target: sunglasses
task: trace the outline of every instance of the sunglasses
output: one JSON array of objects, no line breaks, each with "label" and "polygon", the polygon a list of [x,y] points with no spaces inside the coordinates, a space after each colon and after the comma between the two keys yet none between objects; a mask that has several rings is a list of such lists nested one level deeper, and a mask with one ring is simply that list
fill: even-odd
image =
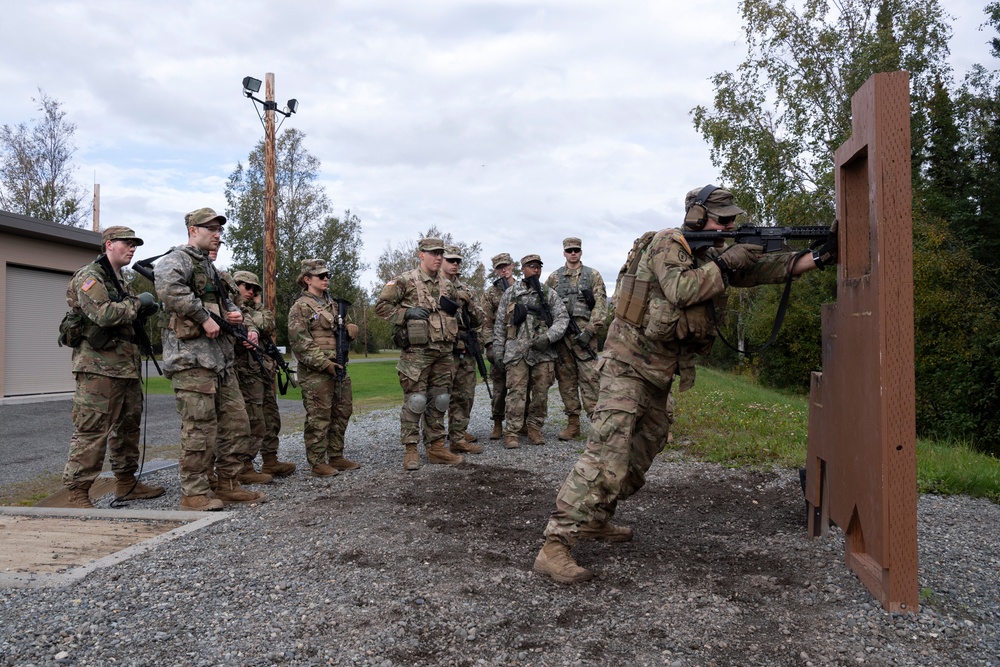
[{"label": "sunglasses", "polygon": [[461,259],[450,258],[446,258],[446,261],[453,264],[457,264],[461,263]]},{"label": "sunglasses", "polygon": [[331,275],[327,272],[323,272],[325,273],[316,274],[315,273],[313,277],[321,280],[329,280],[330,276]]},{"label": "sunglasses", "polygon": [[220,225],[198,225],[199,228],[204,229],[208,231],[212,234],[221,233],[223,227]]},{"label": "sunglasses", "polygon": [[567,253],[579,253],[581,252],[581,248],[568,248],[564,250]]}]

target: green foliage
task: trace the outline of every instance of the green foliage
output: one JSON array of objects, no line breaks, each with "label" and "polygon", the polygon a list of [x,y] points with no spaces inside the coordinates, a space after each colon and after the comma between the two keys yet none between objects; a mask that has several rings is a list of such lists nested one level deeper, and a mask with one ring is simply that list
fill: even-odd
[{"label": "green foliage", "polygon": [[83,226],[90,209],[85,202],[85,189],[74,180],[72,158],[76,150],[72,140],[77,126],[68,121],[59,101],[47,95],[39,88],[40,99],[32,98],[39,106],[42,118],[12,126],[6,124],[0,127],[0,207],[11,212],[70,226]]},{"label": "green foliage", "polygon": [[990,499],[994,502],[1000,502],[1000,461],[995,456],[983,455],[967,442],[937,442],[921,439],[917,443],[918,488],[920,492],[947,495],[962,494]]},{"label": "green foliage", "polygon": [[418,248],[419,240],[425,238],[439,238],[447,245],[454,245],[458,247],[462,256],[462,266],[459,276],[463,282],[468,283],[478,295],[483,292],[487,275],[487,269],[480,259],[482,244],[478,241],[468,244],[455,240],[450,232],[442,232],[436,225],[432,225],[425,233],[420,233],[417,239],[400,241],[394,246],[388,243],[380,255],[376,265],[377,284],[372,286],[373,297],[377,298],[384,284],[403,273],[417,267],[419,263]]},{"label": "green foliage", "polygon": [[[296,282],[302,259],[323,258],[331,271],[330,294],[354,302],[363,294],[356,278],[366,267],[361,260],[361,220],[347,209],[340,218],[332,215],[332,207],[323,187],[317,184],[321,162],[304,147],[305,134],[295,129],[286,129],[277,139],[275,148],[276,220],[277,233],[276,250],[276,319],[279,345],[287,345],[287,315],[290,307],[302,290]],[[263,139],[251,153],[246,166],[238,164],[226,185],[227,219],[224,240],[233,252],[234,262],[232,270],[251,270],[263,279],[263,246],[265,189],[264,144]]]}]

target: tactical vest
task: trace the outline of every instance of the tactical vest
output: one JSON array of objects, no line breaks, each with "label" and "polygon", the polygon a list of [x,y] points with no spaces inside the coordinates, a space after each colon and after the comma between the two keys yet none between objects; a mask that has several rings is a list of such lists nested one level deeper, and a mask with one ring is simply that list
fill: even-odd
[{"label": "tactical vest", "polygon": [[[210,277],[205,268],[205,261],[201,259],[196,259],[188,253],[188,257],[192,264],[192,276],[188,284],[192,291],[203,303],[206,309],[221,317],[223,299],[219,292],[219,287]],[[188,340],[200,336],[203,330],[201,324],[175,314],[163,309],[160,315],[160,328],[171,328],[179,340]],[[184,252],[175,248],[168,252]],[[219,274],[219,284],[223,283],[222,278]]]},{"label": "tactical vest", "polygon": [[570,317],[580,317],[590,320],[592,309],[583,294],[584,290],[592,290],[592,277],[593,269],[583,265],[577,287],[572,285],[567,274],[567,268],[564,264],[556,272],[558,279],[556,290],[563,301]]},{"label": "tactical vest", "polygon": [[[417,305],[431,311],[428,320],[407,320],[405,326],[411,345],[417,345],[431,343],[453,343],[457,340],[459,328],[457,319],[441,309],[439,298],[435,298],[422,278],[420,270],[416,269],[413,276],[414,285],[417,296]],[[443,282],[440,273],[437,278],[439,287],[439,295],[446,291],[446,286]],[[420,329],[426,328],[426,334],[422,336]],[[420,343],[421,338],[425,343]]]},{"label": "tactical vest", "polygon": [[337,344],[335,334],[337,328],[336,315],[327,308],[320,305],[311,294],[307,297],[303,297],[306,303],[315,314],[315,317],[309,319],[309,332],[314,342],[321,350],[336,350]]},{"label": "tactical vest", "polygon": [[[73,321],[81,323],[79,337],[74,342],[71,338],[71,334],[67,331],[66,344],[71,347],[77,347],[80,343],[80,338],[86,339],[93,349],[100,351],[111,349],[120,342],[133,343],[134,330],[131,323],[123,324],[112,327],[101,327],[88,318],[81,308],[77,299],[76,288],[77,275],[73,276],[71,287],[67,294],[67,300],[71,310],[64,318],[64,322]],[[104,277],[103,284],[111,301],[116,302],[122,302],[128,294],[119,291],[115,286],[115,282],[104,270],[96,260],[93,264]]]}]

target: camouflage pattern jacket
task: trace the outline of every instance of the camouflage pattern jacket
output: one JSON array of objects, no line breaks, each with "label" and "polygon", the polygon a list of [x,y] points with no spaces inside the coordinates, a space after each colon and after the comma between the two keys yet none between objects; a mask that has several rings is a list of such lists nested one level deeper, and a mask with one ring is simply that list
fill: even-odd
[{"label": "camouflage pattern jacket", "polygon": [[[727,286],[721,271],[713,260],[720,254],[720,249],[710,248],[702,255],[694,256],[679,230],[665,229],[655,234],[639,261],[636,278],[650,281],[649,300],[642,326],[635,326],[616,317],[610,327],[603,356],[619,360],[630,365],[648,381],[662,389],[667,389],[675,374],[681,377],[680,391],[684,391],[695,384],[695,356],[709,354],[716,336],[716,328],[711,316],[710,302],[720,320],[725,315]],[[734,272],[730,284],[739,287],[782,282],[787,278],[795,253],[765,253],[750,269]]]},{"label": "camouflage pattern jacket", "polygon": [[493,346],[493,334],[497,311],[501,298],[506,290],[498,287],[497,280],[492,281],[485,291],[480,303],[480,307],[484,314],[482,329],[484,335],[483,346]]},{"label": "camouflage pattern jacket", "polygon": [[451,351],[457,339],[458,331],[458,323],[455,317],[449,315],[440,308],[440,296],[444,295],[454,301],[459,302],[457,290],[453,283],[440,272],[436,277],[429,276],[418,267],[401,275],[390,281],[385,285],[375,305],[375,313],[397,327],[406,327],[405,312],[409,307],[423,307],[431,313],[428,320],[429,342],[419,347],[437,351]]},{"label": "camouflage pattern jacket", "polygon": [[[562,338],[569,323],[569,317],[560,297],[556,291],[544,285],[541,288],[553,320],[552,327],[547,328],[539,311],[540,300],[537,293],[525,284],[524,280],[519,280],[503,294],[499,303],[493,331],[494,346],[493,353],[495,359],[501,359],[506,366],[524,359],[531,366],[547,361],[555,361],[558,357],[557,351],[552,344]],[[517,303],[526,307],[528,311],[526,320],[519,325],[515,325],[510,321]],[[547,336],[550,346],[540,351],[533,348],[532,343],[536,337],[542,335]]]},{"label": "camouflage pattern jacket", "polygon": [[[470,329],[481,339],[483,323],[485,319],[485,314],[479,304],[475,303],[473,288],[456,276],[451,280],[457,291],[458,295],[458,301],[464,306],[468,313]],[[459,338],[456,342],[454,353],[464,353],[466,349],[465,343]],[[462,333],[467,329],[464,318],[459,320],[459,328]]]},{"label": "camouflage pattern jacket", "polygon": [[[582,265],[576,269],[571,269],[565,266],[551,273],[546,279],[545,284],[558,292],[570,316],[574,319],[581,330],[589,330],[596,336],[602,335],[606,329],[607,303],[606,287],[602,277],[597,270]],[[595,303],[593,309],[589,308],[585,298],[581,292],[585,288],[592,290]],[[585,271],[588,285],[581,286],[581,280]]]},{"label": "camouflage pattern jacket", "polygon": [[300,366],[316,372],[333,373],[336,356],[336,337],[338,330],[338,303],[328,295],[317,297],[304,289],[300,296],[291,306],[288,317],[289,340],[292,351]]},{"label": "camouflage pattern jacket", "polygon": [[221,316],[223,310],[237,308],[230,300],[219,294],[216,284],[223,282],[205,251],[186,244],[174,248],[157,262],[155,269],[155,285],[157,293],[164,306],[161,316],[164,372],[168,378],[175,372],[197,368],[203,368],[218,373],[233,367],[235,339],[223,334],[213,339],[207,338],[201,325],[209,317],[209,309]]},{"label": "camouflage pattern jacket", "polygon": [[[97,262],[86,265],[76,272],[67,287],[67,303],[70,308],[81,310],[87,320],[82,341],[72,352],[72,373],[91,373],[110,377],[138,379],[140,370],[140,354],[138,345],[131,341],[133,333],[133,322],[137,315],[138,301],[127,292],[119,294],[113,282]],[[95,349],[89,339],[99,329],[103,329],[108,342],[99,349]]]},{"label": "camouflage pattern jacket", "polygon": [[[267,336],[273,341],[276,329],[275,315],[264,307],[262,303],[248,302],[243,300],[241,304],[241,310],[244,316],[244,324],[248,329],[257,331],[260,337]],[[247,369],[256,371],[258,365],[244,345],[238,341],[235,348],[237,368],[241,363],[241,357],[245,359]],[[264,370],[272,377],[276,369],[276,363],[268,356],[261,354],[264,364]],[[263,347],[262,339],[259,344]]]}]

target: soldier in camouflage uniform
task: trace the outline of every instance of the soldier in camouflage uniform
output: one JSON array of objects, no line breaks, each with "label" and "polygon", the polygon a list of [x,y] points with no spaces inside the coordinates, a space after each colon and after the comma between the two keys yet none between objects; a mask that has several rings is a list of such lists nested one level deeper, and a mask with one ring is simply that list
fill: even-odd
[{"label": "soldier in camouflage uniform", "polygon": [[[360,464],[344,457],[344,437],[353,409],[352,385],[344,367],[337,363],[337,335],[343,326],[351,340],[357,337],[358,329],[354,323],[340,322],[338,300],[331,298],[327,291],[331,274],[322,259],[307,259],[302,261],[298,282],[304,291],[290,308],[288,320],[290,346],[298,362],[298,374],[306,416],[304,436],[307,457],[313,476],[332,477],[343,471],[360,468]],[[338,380],[337,373],[342,373],[342,380]]]},{"label": "soldier in camouflage uniform", "polygon": [[[188,510],[218,510],[227,502],[265,502],[265,494],[243,490],[237,478],[244,464],[240,453],[249,448],[250,424],[234,367],[234,337],[225,334],[209,313],[213,313],[231,325],[243,324],[242,312],[226,298],[222,281],[210,258],[210,252],[218,250],[226,218],[208,207],[186,214],[187,244],[175,247],[160,259],[155,270],[156,290],[165,307],[161,316],[164,370],[174,389],[178,412],[182,419],[180,474],[182,495],[181,508]],[[214,498],[209,496],[213,458],[218,479]]]},{"label": "soldier in camouflage uniform", "polygon": [[[557,291],[567,310],[581,331],[572,341],[569,334],[556,344],[558,356],[555,372],[568,423],[566,428],[557,435],[560,440],[569,440],[580,436],[580,417],[581,403],[589,418],[593,414],[599,387],[597,351],[598,339],[606,329],[607,295],[604,282],[598,270],[582,265],[582,242],[580,238],[570,237],[563,240],[565,265],[549,275],[545,284]],[[586,349],[590,350],[595,358],[591,359]]]},{"label": "soldier in camouflage uniform", "polygon": [[512,275],[513,261],[508,253],[501,253],[492,257],[491,261],[496,278],[486,289],[481,300],[481,307],[485,315],[482,330],[484,334],[485,354],[490,363],[490,377],[492,385],[492,406],[493,429],[489,436],[490,440],[500,440],[503,436],[503,424],[506,406],[506,379],[502,360],[496,359],[493,350],[493,331],[498,305],[503,294],[513,283]]},{"label": "soldier in camouflage uniform", "polygon": [[[505,367],[507,390],[507,402],[504,429],[504,444],[506,448],[519,448],[518,432],[526,421],[529,442],[541,446],[545,441],[541,431],[547,416],[548,391],[554,381],[554,364],[557,357],[554,344],[563,337],[570,318],[556,291],[537,282],[543,263],[537,254],[529,254],[520,260],[524,278],[506,291],[499,302],[494,327],[494,358],[502,361]],[[539,286],[552,319],[551,327],[544,322],[542,305],[535,285]],[[525,415],[525,404],[529,392],[531,398]]]},{"label": "soldier in camouflage uniform", "polygon": [[[156,497],[164,493],[164,487],[147,485],[137,481],[142,400],[140,377],[140,351],[134,340],[134,323],[141,308],[146,314],[155,309],[155,298],[146,292],[142,295],[144,303],[126,291],[119,270],[129,264],[137,246],[144,243],[130,228],[115,225],[102,233],[103,255],[98,260],[83,267],[74,274],[67,287],[67,303],[79,321],[78,335],[59,340],[73,347],[72,366],[76,384],[72,413],[74,428],[62,481],[71,494],[67,506],[81,508],[93,508],[88,492],[102,469],[107,450],[111,450],[111,465],[116,478],[116,496],[122,499],[142,499]],[[118,282],[106,272],[109,266]]]},{"label": "soldier in camouflage uniform", "polygon": [[458,277],[462,258],[460,250],[457,246],[446,246],[441,271],[457,287],[463,317],[459,319],[460,336],[453,351],[454,357],[454,374],[451,389],[451,398],[448,409],[448,436],[451,452],[456,453],[482,453],[483,447],[475,444],[477,437],[467,431],[474,400],[477,380],[477,367],[475,359],[467,349],[462,337],[470,326],[474,335],[479,337],[479,331],[485,316],[481,309],[474,301],[472,288]]},{"label": "soldier in camouflage uniform", "polygon": [[[616,317],[611,325],[602,360],[599,398],[586,448],[560,489],[545,534],[546,540],[534,563],[535,570],[565,584],[590,580],[594,573],[576,564],[569,550],[579,538],[621,543],[632,539],[632,529],[611,524],[617,503],[638,491],[645,483],[645,474],[666,439],[668,395],[675,375],[679,375],[681,392],[694,385],[696,355],[708,355],[717,334],[709,306],[711,302],[718,313],[724,309],[727,287],[775,283],[835,261],[835,245],[802,257],[790,252],[763,255],[760,247],[745,244],[700,248],[693,254],[680,229],[666,229],[644,238],[649,244],[636,255],[616,291]],[[684,229],[712,231],[733,228],[735,217],[744,212],[733,204],[732,193],[710,186],[688,193]]]},{"label": "soldier in camouflage uniform", "polygon": [[453,373],[453,350],[458,336],[458,321],[441,308],[441,296],[458,303],[459,297],[455,285],[440,272],[445,247],[440,239],[425,238],[418,242],[419,266],[389,281],[384,287],[375,305],[376,313],[394,325],[394,338],[401,349],[397,370],[404,398],[400,419],[401,442],[404,447],[404,470],[416,470],[420,467],[417,447],[420,440],[421,421],[423,425],[423,437],[429,464],[458,464],[464,460],[462,456],[453,453],[445,447],[444,413],[450,402],[450,390]]},{"label": "soldier in camouflage uniform", "polygon": [[[275,477],[291,476],[295,469],[295,463],[278,461],[279,434],[281,429],[280,414],[275,393],[276,381],[276,363],[269,357],[262,355],[263,368],[247,377],[251,382],[259,383],[261,396],[259,422],[255,407],[251,409],[248,402],[248,413],[251,423],[251,432],[255,442],[253,449],[254,456],[259,453],[262,460],[261,473]],[[262,289],[256,274],[248,271],[237,271],[233,277],[242,300],[241,307],[245,320],[251,323],[257,330],[260,342],[275,342],[276,324],[274,314],[263,306]],[[242,389],[244,385],[244,378],[237,360],[237,368]],[[257,365],[245,348],[243,351],[256,368]],[[249,394],[256,400],[256,388]],[[244,390],[244,399],[247,403],[248,392]],[[242,351],[237,347],[237,358]]]}]

